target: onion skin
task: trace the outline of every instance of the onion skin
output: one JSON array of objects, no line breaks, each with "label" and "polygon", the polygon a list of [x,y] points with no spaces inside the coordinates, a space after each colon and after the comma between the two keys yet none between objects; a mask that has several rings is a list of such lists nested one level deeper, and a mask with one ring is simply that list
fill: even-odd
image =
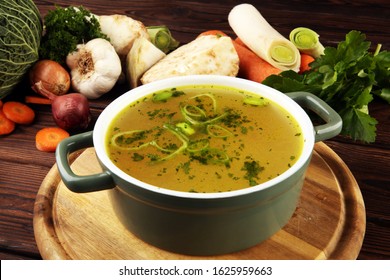
[{"label": "onion skin", "polygon": [[53,118],[56,124],[60,127],[68,131],[80,131],[85,130],[88,126],[91,120],[91,116],[90,112],[88,99],[83,95],[79,93],[70,93],[65,95],[57,97],[52,101],[52,112]]},{"label": "onion skin", "polygon": [[83,95],[79,93],[69,93],[64,95],[58,96],[45,89],[41,81],[34,84],[41,93],[43,95],[51,100],[52,115],[55,122],[59,127],[67,131],[78,132],[86,129],[91,121],[91,116],[88,99]]},{"label": "onion skin", "polygon": [[36,87],[36,83],[41,82],[42,84],[41,86],[55,95],[60,96],[65,94],[69,91],[71,82],[70,74],[63,66],[56,62],[51,60],[40,60],[33,66],[29,73],[29,79],[33,90],[37,93],[43,95],[40,89]]}]

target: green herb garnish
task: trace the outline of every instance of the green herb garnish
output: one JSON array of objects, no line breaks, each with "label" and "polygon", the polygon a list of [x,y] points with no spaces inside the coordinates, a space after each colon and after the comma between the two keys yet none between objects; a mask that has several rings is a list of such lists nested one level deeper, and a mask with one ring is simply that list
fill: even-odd
[{"label": "green herb garnish", "polygon": [[41,45],[39,49],[39,54],[41,59],[48,59],[56,61],[62,64],[65,64],[66,56],[71,52],[76,50],[77,44],[85,43],[95,38],[103,38],[108,40],[108,37],[102,33],[98,19],[88,10],[81,6],[77,7],[71,6],[64,8],[56,6],[56,8],[48,12],[44,19],[45,34],[42,38]]},{"label": "green herb garnish", "polygon": [[244,162],[244,166],[242,168],[243,171],[246,171],[244,178],[248,180],[250,186],[254,186],[258,184],[256,180],[260,178],[258,176],[263,169],[264,171],[264,167],[261,167],[258,161],[251,160],[253,161],[248,161]]},{"label": "green herb garnish", "polygon": [[143,160],[144,158],[144,156],[138,153],[134,153],[132,157],[133,161],[138,162]]},{"label": "green herb garnish", "polygon": [[291,71],[284,71],[279,76],[273,75],[267,78],[263,83],[284,92],[301,91],[307,91],[317,95],[326,102],[339,113],[343,120],[343,128],[341,134],[348,136],[355,140],[359,140],[367,143],[375,142],[377,121],[369,115],[368,104],[373,100],[374,96],[378,96],[390,103],[390,53],[386,51],[380,51],[380,44],[374,53],[369,52],[371,43],[366,40],[366,36],[358,31],[351,31],[346,36],[345,41],[340,42],[336,48],[332,47],[326,47],[323,55],[310,64],[311,70],[301,75]]}]

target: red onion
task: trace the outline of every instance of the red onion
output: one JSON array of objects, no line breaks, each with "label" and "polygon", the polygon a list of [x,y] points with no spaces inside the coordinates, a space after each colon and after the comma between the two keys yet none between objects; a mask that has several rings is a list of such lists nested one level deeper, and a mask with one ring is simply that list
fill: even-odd
[{"label": "red onion", "polygon": [[70,75],[67,70],[58,63],[54,61],[50,60],[40,60],[33,66],[29,73],[29,77],[31,86],[34,91],[42,95],[45,95],[41,91],[36,85],[37,82],[41,82],[41,86],[55,95],[59,96],[65,94],[69,91],[70,87]]},{"label": "red onion", "polygon": [[41,82],[37,82],[36,86],[42,94],[52,100],[52,112],[53,118],[56,124],[60,127],[68,131],[76,131],[83,130],[87,128],[91,120],[91,115],[89,107],[89,102],[87,98],[83,95],[79,93],[69,93],[61,96],[57,96],[43,88]]},{"label": "red onion", "polygon": [[71,93],[55,98],[52,103],[52,112],[54,120],[58,126],[68,131],[75,130],[82,130],[87,128],[91,119],[88,100],[84,95],[77,93]]}]

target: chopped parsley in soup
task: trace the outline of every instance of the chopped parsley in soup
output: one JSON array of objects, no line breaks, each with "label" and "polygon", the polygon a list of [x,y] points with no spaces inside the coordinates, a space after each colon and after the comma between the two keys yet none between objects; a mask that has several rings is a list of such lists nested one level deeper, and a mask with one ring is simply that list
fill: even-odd
[{"label": "chopped parsley in soup", "polygon": [[153,93],[129,105],[118,114],[111,123],[107,134],[106,149],[110,158],[120,169],[139,180],[158,187],[187,192],[225,192],[254,186],[276,177],[292,166],[300,156],[303,146],[303,137],[298,123],[287,111],[272,101],[251,93],[231,88],[207,85],[199,85],[167,89]]}]

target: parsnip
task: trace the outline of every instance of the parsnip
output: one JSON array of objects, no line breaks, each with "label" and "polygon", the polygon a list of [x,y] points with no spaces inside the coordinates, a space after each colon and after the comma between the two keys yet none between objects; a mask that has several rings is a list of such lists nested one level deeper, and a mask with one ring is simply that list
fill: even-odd
[{"label": "parsnip", "polygon": [[126,69],[127,79],[132,89],[140,85],[140,77],[151,67],[160,60],[166,56],[166,54],[158,48],[150,41],[142,37],[135,40],[131,49],[127,56],[126,63]]},{"label": "parsnip", "polygon": [[290,70],[299,71],[300,63],[300,54],[298,49],[287,39],[277,31],[268,23],[257,9],[252,4],[241,4],[233,7],[228,16],[228,20],[231,27],[236,34],[245,44],[248,47],[259,56],[275,67],[283,71]]}]

